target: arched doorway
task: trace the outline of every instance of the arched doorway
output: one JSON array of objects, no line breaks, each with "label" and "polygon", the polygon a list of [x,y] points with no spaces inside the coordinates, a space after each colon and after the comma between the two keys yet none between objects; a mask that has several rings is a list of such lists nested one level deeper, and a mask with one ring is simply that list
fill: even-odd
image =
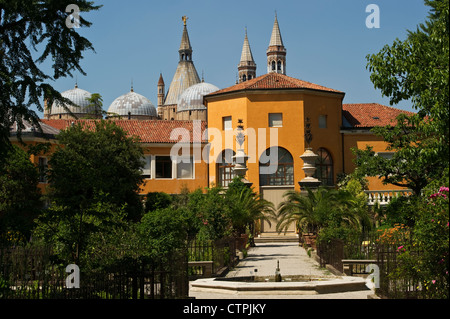
[{"label": "arched doorway", "polygon": [[[281,147],[276,146],[266,149],[261,155],[259,161],[259,177],[260,193],[263,198],[273,203],[276,209],[283,199],[283,196],[286,191],[294,189],[294,159],[290,152],[286,149]],[[276,222],[268,223],[264,221],[261,225],[261,232],[268,234],[276,234]],[[295,225],[292,225],[288,230],[289,235],[295,234]]]}]

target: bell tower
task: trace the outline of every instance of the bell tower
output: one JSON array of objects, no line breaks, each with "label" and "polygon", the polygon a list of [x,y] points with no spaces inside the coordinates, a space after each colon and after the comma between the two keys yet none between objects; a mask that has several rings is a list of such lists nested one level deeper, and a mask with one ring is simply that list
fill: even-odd
[{"label": "bell tower", "polygon": [[276,13],[275,14],[275,19],[274,23],[271,37],[268,49],[267,50],[267,72],[269,73],[273,72],[285,75],[286,73],[286,49],[284,46],[281,35]]},{"label": "bell tower", "polygon": [[238,65],[238,69],[239,83],[247,81],[252,79],[256,77],[256,64],[254,61],[247,34],[247,29],[245,29],[245,37],[241,55],[240,63]]}]

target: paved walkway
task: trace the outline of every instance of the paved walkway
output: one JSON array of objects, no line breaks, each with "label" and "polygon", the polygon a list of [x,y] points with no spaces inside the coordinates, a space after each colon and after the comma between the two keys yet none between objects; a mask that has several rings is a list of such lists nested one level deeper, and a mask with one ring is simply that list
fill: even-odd
[{"label": "paved walkway", "polygon": [[[272,242],[270,243],[257,243],[257,247],[250,248],[247,257],[241,261],[235,268],[229,271],[226,277],[259,276],[274,276],[277,265],[279,261],[280,274],[284,276],[302,275],[307,276],[334,276],[328,270],[320,268],[318,263],[314,259],[309,257],[304,248],[299,246],[297,242]],[[198,289],[190,289],[190,296],[199,299],[256,299],[260,298],[267,299],[367,299],[367,296],[374,293],[370,290],[311,295],[279,294],[272,295],[265,293],[259,295],[254,293],[250,294],[229,292],[203,291]]]},{"label": "paved walkway", "polygon": [[304,248],[300,247],[297,242],[287,242],[285,243],[274,242],[270,243],[258,243],[256,247],[249,249],[248,256],[240,262],[237,267],[228,273],[226,277],[255,276],[274,276],[277,265],[277,261],[279,261],[280,272],[282,276],[293,275],[309,275],[313,276],[332,275],[327,271],[319,268],[319,264],[312,258],[308,256]]}]

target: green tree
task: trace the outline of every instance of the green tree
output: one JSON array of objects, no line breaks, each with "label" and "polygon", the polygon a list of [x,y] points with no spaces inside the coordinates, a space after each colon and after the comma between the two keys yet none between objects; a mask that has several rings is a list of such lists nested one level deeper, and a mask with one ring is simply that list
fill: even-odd
[{"label": "green tree", "polygon": [[235,235],[245,234],[248,228],[250,235],[250,245],[254,247],[255,223],[259,221],[266,221],[270,224],[276,217],[274,205],[270,202],[264,199],[241,181],[240,177],[236,177],[229,185],[225,197],[228,208],[228,212]]},{"label": "green tree", "polygon": [[138,220],[142,217],[142,205],[138,194],[139,188],[143,180],[141,173],[143,165],[143,153],[137,137],[128,137],[126,132],[113,122],[100,120],[95,123],[95,127],[90,128],[81,124],[77,124],[61,132],[58,136],[58,140],[61,145],[54,153],[49,162],[49,177],[50,189],[49,196],[57,204],[76,210],[81,210],[99,201],[99,197],[102,193],[103,198],[120,207],[125,204],[128,218]]},{"label": "green tree", "polygon": [[194,191],[188,195],[187,210],[191,213],[192,219],[191,218],[192,227],[195,227],[197,231],[197,238],[203,240],[214,240],[222,238],[230,233],[230,228],[231,222],[228,215],[228,209],[225,202],[224,191],[221,187],[214,187],[212,188],[208,188],[204,193],[201,188]]},{"label": "green tree", "polygon": [[40,200],[41,195],[38,187],[39,175],[37,169],[30,160],[30,154],[19,148],[15,144],[9,151],[4,161],[0,161],[0,236],[4,239],[29,239],[34,220],[38,215],[42,207],[42,203]]},{"label": "green tree", "polygon": [[189,230],[192,226],[190,224],[189,212],[184,208],[175,209],[170,207],[158,209],[149,212],[144,215],[138,227],[139,232],[144,244],[150,252],[150,256],[159,260],[164,261],[168,259],[170,255],[179,250],[184,248],[187,242]]},{"label": "green tree", "polygon": [[163,209],[168,207],[172,204],[173,200],[171,196],[171,195],[168,194],[163,192],[149,192],[146,197],[145,204],[145,212],[148,212],[153,211],[157,209]]},{"label": "green tree", "polygon": [[[92,1],[82,0],[45,0],[41,1],[19,0],[0,0],[0,144],[0,157],[4,156],[6,148],[10,147],[9,136],[9,127],[14,123],[18,124],[18,137],[23,127],[23,122],[28,121],[40,129],[39,115],[30,108],[35,106],[39,111],[43,111],[42,101],[47,100],[49,106],[55,101],[73,104],[70,100],[64,98],[52,87],[51,82],[65,76],[72,76],[74,71],[85,74],[80,65],[81,60],[86,50],[94,50],[92,44],[78,33],[76,28],[68,28],[65,21],[69,15],[66,11],[66,7],[70,4],[75,4],[80,9],[79,22],[80,27],[90,27],[91,23],[84,19],[83,13],[99,9],[101,6],[95,6]],[[46,74],[39,66],[46,61],[50,61],[53,74]],[[39,51],[38,56],[34,53]]]},{"label": "green tree", "polygon": [[86,107],[90,110],[89,114],[84,117],[85,118],[92,118],[96,119],[98,118],[102,118],[103,114],[105,113],[102,108],[103,106],[103,101],[102,96],[98,93],[93,93],[90,98],[86,98],[86,99],[89,103],[90,104]]},{"label": "green tree", "polygon": [[38,232],[45,241],[59,244],[67,257],[71,255],[74,260],[80,260],[85,250],[89,246],[91,234],[108,231],[108,227],[113,227],[127,221],[137,221],[141,218],[143,209],[138,193],[139,187],[142,182],[141,169],[143,165],[143,154],[139,142],[133,137],[128,137],[124,131],[114,123],[101,120],[96,122],[94,128],[78,124],[63,131],[57,136],[61,145],[53,154],[49,162],[49,192],[48,197],[52,204],[51,208],[38,220]]},{"label": "green tree", "polygon": [[386,45],[378,54],[367,55],[368,63],[367,67],[371,73],[370,78],[376,88],[381,90],[383,95],[390,97],[390,103],[395,104],[405,100],[411,100],[413,106],[418,112],[412,116],[402,115],[398,117],[396,125],[373,129],[375,134],[382,136],[389,145],[389,149],[395,152],[392,159],[384,159],[375,155],[371,148],[357,152],[357,161],[358,169],[370,176],[379,176],[383,177],[383,182],[410,188],[419,195],[423,188],[432,180],[439,177],[442,171],[448,166],[449,146],[449,0],[426,0],[425,4],[430,7],[430,13],[425,23],[418,25],[416,31],[409,31],[406,39],[402,41],[396,39],[392,45]]},{"label": "green tree", "polygon": [[304,231],[318,233],[326,227],[335,228],[344,225],[354,228],[359,228],[361,224],[360,218],[357,212],[354,208],[357,203],[352,195],[345,191],[340,191],[323,187],[319,187],[315,192],[307,188],[307,194],[303,194],[297,191],[289,191],[284,194],[285,199],[280,204],[278,208],[278,222],[276,228],[279,232],[287,230],[292,223],[295,223],[298,228]]}]

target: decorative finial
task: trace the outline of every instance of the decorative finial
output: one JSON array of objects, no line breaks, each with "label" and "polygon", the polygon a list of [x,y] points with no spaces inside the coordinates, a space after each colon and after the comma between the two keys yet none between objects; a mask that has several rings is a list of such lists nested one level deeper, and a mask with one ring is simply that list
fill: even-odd
[{"label": "decorative finial", "polygon": [[131,80],[131,92],[134,92],[133,83],[133,77]]},{"label": "decorative finial", "polygon": [[309,148],[313,137],[311,132],[311,128],[310,119],[311,118],[307,117],[305,123],[305,141],[307,145],[308,149]]},{"label": "decorative finial", "polygon": [[76,79],[75,88],[78,88],[78,85],[77,76],[76,74]]},{"label": "decorative finial", "polygon": [[183,23],[184,21],[184,26],[186,26],[186,21],[187,23],[188,17],[187,16],[183,16],[182,19]]}]

